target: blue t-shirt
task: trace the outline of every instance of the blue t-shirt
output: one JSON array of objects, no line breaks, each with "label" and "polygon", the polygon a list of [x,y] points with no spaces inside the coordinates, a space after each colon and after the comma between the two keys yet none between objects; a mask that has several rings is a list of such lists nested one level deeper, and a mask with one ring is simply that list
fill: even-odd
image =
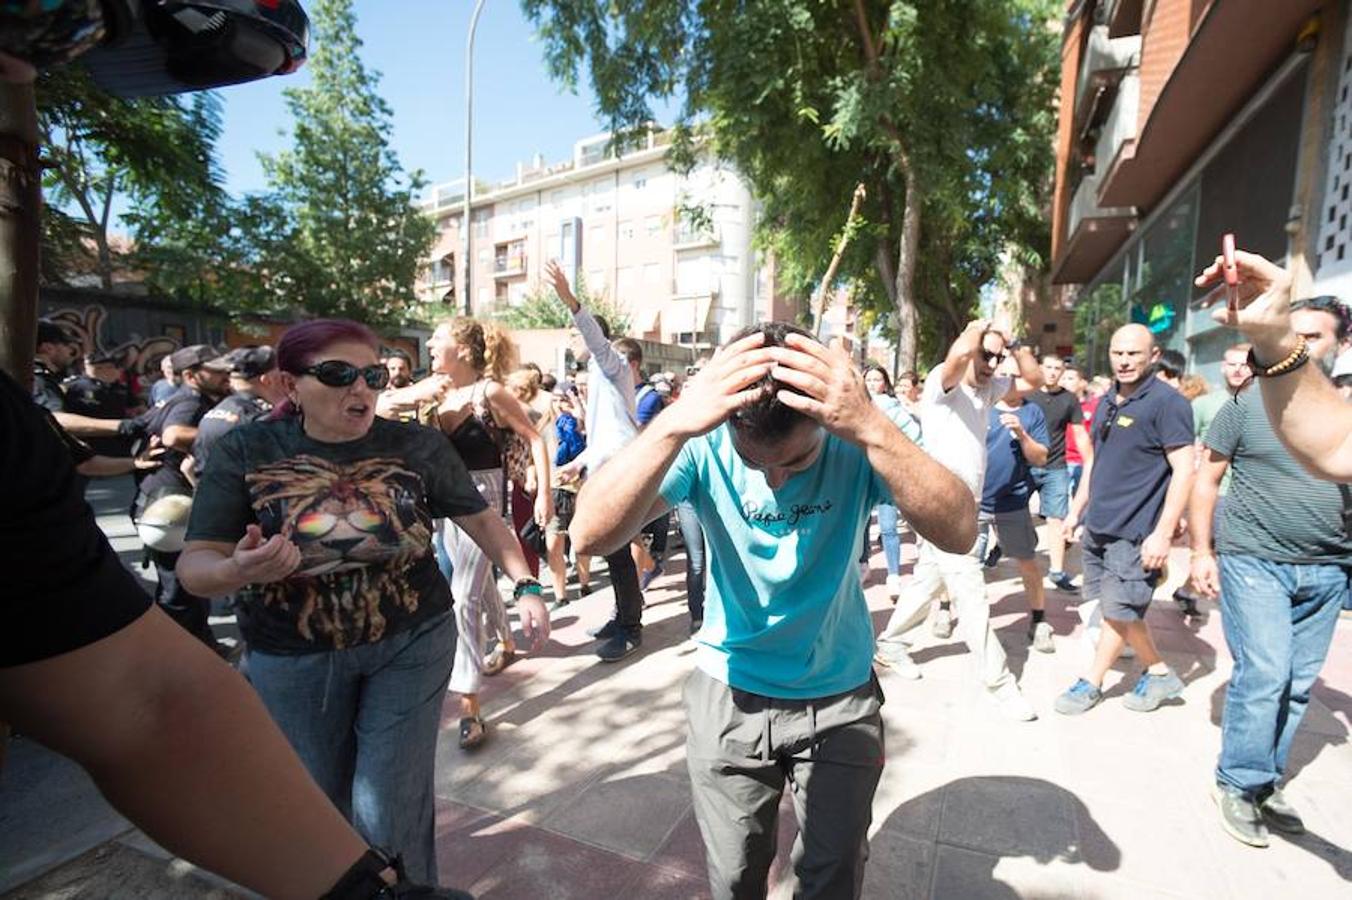
[{"label": "blue t-shirt", "polygon": [[636,392],[636,416],[640,427],[645,426],[663,410],[664,404],[661,393],[650,385],[641,385]]},{"label": "blue t-shirt", "polygon": [[1045,415],[1038,405],[1026,402],[1014,410],[994,406],[990,409],[988,429],[986,437],[987,466],[984,478],[981,510],[985,512],[1007,512],[1027,508],[1034,487],[1029,463],[1025,457],[1018,441],[1000,421],[1001,414],[1012,412],[1017,416],[1026,432],[1036,441],[1044,446],[1049,445],[1049,435]]},{"label": "blue t-shirt", "polygon": [[704,623],[696,638],[695,664],[707,674],[737,689],[779,699],[815,699],[851,690],[869,681],[873,650],[873,629],[857,569],[866,519],[876,503],[893,501],[889,490],[860,448],[824,431],[821,454],[811,467],[790,477],[778,490],[771,490],[762,471],[749,468],[735,450],[727,423],[709,433],[686,443],[662,481],[661,496],[671,507],[688,500],[695,508],[710,551],[709,578]]}]

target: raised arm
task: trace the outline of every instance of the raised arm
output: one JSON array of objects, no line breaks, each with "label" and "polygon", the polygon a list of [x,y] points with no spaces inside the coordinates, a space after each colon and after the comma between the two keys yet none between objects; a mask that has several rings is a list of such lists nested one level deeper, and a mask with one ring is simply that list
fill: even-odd
[{"label": "raised arm", "polygon": [[663,478],[686,440],[717,428],[734,411],[757,397],[759,388],[747,389],[770,370],[770,352],[761,347],[765,336],[759,331],[719,350],[701,372],[687,383],[680,398],[630,443],[585,482],[579,494],[573,521],[569,532],[578,553],[601,556],[622,547],[646,524],[668,508],[659,494]]},{"label": "raised arm", "polygon": [[1021,343],[1013,348],[1013,356],[1018,369],[1014,387],[1022,396],[1026,396],[1041,388],[1045,379],[1036,355],[1031,347]]},{"label": "raised arm", "polygon": [[545,267],[545,273],[560,299],[568,306],[575,324],[589,351],[606,377],[613,380],[627,364],[605,336],[592,314],[581,305],[572,291],[565,273],[555,260],[550,260]]},{"label": "raised arm", "polygon": [[903,515],[920,535],[947,552],[966,553],[976,540],[976,499],[960,479],[903,435],[869,397],[861,377],[837,338],[829,348],[801,335],[788,334],[783,347],[770,348],[776,364],[771,373],[774,378],[803,392],[780,391],[779,398],[785,405],[804,413],[838,436],[862,448]]},{"label": "raised arm", "polygon": [[961,379],[966,367],[981,349],[983,337],[990,327],[989,320],[979,319],[970,322],[950,347],[945,358],[930,376],[939,378],[944,392],[952,390]]},{"label": "raised arm", "polygon": [[[1286,375],[1258,378],[1266,412],[1283,444],[1305,468],[1317,477],[1338,482],[1352,482],[1352,407],[1342,399],[1322,372],[1311,362]],[[1221,324],[1240,329],[1252,343],[1254,356],[1260,365],[1271,366],[1285,359],[1299,343],[1290,320],[1291,280],[1289,273],[1257,254],[1236,250],[1235,259],[1239,275],[1239,303],[1236,309],[1221,306],[1212,315]],[[1195,279],[1199,288],[1218,283],[1222,276],[1222,258],[1218,258]]]}]

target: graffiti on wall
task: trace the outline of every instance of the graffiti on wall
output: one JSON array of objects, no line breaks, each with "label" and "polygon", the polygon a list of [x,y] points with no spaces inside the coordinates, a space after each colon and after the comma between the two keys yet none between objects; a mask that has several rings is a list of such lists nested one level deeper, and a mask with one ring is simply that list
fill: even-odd
[{"label": "graffiti on wall", "polygon": [[96,350],[108,353],[116,358],[119,367],[139,375],[148,375],[157,373],[160,359],[179,348],[183,341],[170,336],[160,336],[144,339],[135,334],[132,339],[113,346],[106,345],[103,335],[103,328],[107,318],[107,311],[102,305],[90,305],[82,309],[63,308],[50,313],[47,318],[60,324],[78,339],[82,354]]}]

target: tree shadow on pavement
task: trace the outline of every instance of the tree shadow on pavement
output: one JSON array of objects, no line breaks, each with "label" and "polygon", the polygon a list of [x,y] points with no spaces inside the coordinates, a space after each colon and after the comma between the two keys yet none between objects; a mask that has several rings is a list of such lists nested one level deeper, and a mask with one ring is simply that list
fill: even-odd
[{"label": "tree shadow on pavement", "polygon": [[[1078,866],[1105,873],[1120,868],[1122,852],[1075,794],[1046,780],[1019,776],[976,776],[957,779],[906,801],[889,814],[873,838],[863,896],[882,898],[937,898],[960,897],[966,900],[1015,900],[1019,898],[1077,895]],[[1005,859],[1030,861],[1033,866],[1019,865],[997,875],[997,867]],[[1013,876],[1014,884],[1001,880]]]}]

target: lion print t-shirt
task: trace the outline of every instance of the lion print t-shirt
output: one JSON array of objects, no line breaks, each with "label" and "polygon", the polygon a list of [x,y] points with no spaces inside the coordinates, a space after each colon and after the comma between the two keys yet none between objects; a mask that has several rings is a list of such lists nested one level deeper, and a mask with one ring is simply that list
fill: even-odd
[{"label": "lion print t-shirt", "polygon": [[376,419],[366,436],[351,442],[325,443],[306,437],[297,418],[246,424],[227,433],[214,448],[195,496],[186,540],[237,543],[249,524],[258,523],[265,537],[284,533],[299,547],[303,559],[297,571],[280,582],[247,586],[238,595],[237,613],[243,638],[251,649],[267,653],[293,655],[345,648],[381,640],[451,609],[451,593],[435,562],[431,546],[434,518],[467,516],[487,508],[462,461],[444,435],[424,426]]}]

